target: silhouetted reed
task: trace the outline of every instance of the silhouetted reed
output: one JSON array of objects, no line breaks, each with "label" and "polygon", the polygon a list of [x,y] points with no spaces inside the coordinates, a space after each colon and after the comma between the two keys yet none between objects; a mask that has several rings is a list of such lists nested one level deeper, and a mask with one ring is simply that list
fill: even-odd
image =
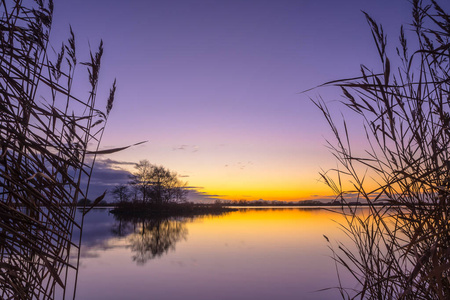
[{"label": "silhouetted reed", "polygon": [[[70,29],[70,37],[52,61],[48,52],[54,2],[41,0],[31,1],[8,1],[2,0],[0,6],[0,173],[0,299],[54,299],[57,290],[65,291],[68,271],[77,269],[78,261],[69,261],[70,254],[79,252],[79,244],[71,241],[73,230],[81,230],[81,225],[74,221],[77,199],[86,198],[88,186],[82,186],[81,182],[89,182],[97,151],[114,98],[115,82],[111,90],[105,113],[96,108],[96,97],[103,47],[101,42],[97,53],[91,53],[89,61],[81,64],[86,66],[89,74],[90,91],[87,99],[76,98],[72,92],[74,73],[79,64],[76,59],[75,36]],[[87,146],[96,148],[88,158]]]},{"label": "silhouetted reed", "polygon": [[[335,122],[328,104],[320,99],[314,102],[324,114],[337,140],[328,144],[340,164],[339,168],[322,174],[322,178],[338,194],[338,199],[344,203],[343,208],[347,223],[341,225],[354,245],[330,244],[336,263],[349,272],[359,284],[356,289],[348,289],[342,281],[339,288],[343,298],[380,299],[450,299],[450,208],[450,155],[449,151],[450,133],[450,42],[450,16],[433,0],[428,6],[419,1],[413,0],[411,35],[415,36],[413,50],[408,49],[407,33],[401,27],[399,47],[395,49],[398,59],[389,59],[387,41],[382,27],[366,14],[381,61],[382,72],[374,73],[369,67],[361,66],[361,77],[334,81],[326,84],[340,87],[344,97],[343,103],[362,119],[368,146],[362,151],[352,142],[350,124],[343,120],[342,126]],[[353,207],[345,205],[349,194],[356,194],[359,201],[370,203],[366,214],[357,214]],[[387,206],[374,206],[379,201],[389,202]],[[345,186],[349,178],[351,189]]]}]

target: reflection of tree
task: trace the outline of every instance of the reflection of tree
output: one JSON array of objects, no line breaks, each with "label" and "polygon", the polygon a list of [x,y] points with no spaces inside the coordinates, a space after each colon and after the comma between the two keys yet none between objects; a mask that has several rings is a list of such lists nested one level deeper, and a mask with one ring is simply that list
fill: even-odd
[{"label": "reflection of tree", "polygon": [[187,222],[188,218],[145,218],[133,219],[117,218],[118,223],[114,226],[113,231],[116,235],[124,236],[128,232],[132,223],[134,226],[134,232],[130,234],[128,238],[131,244],[131,249],[133,252],[133,261],[136,261],[138,265],[143,265],[149,260],[159,257],[171,250],[175,250],[175,244],[181,240],[185,240],[188,233],[185,223]]},{"label": "reflection of tree", "polygon": [[124,237],[128,235],[134,231],[134,229],[133,222],[132,222],[129,220],[125,220],[122,218],[116,218],[116,220],[117,222],[113,224],[111,231],[114,235],[121,237]]},{"label": "reflection of tree", "polygon": [[150,220],[146,222],[144,221],[141,227],[130,236],[131,246],[132,251],[135,252],[132,259],[139,264],[144,264],[149,260],[161,256],[169,251],[169,249],[174,250],[177,242],[187,237],[187,230],[185,224],[186,221],[163,219],[165,220]]}]

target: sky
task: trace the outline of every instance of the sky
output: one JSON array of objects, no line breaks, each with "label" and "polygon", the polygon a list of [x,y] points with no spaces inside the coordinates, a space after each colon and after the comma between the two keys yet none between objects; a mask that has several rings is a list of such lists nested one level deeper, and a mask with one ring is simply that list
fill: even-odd
[{"label": "sky", "polygon": [[[51,42],[56,50],[68,36],[70,24],[77,37],[77,50],[80,61],[87,61],[89,48],[94,51],[102,38],[105,50],[102,63],[98,102],[106,101],[112,81],[117,78],[116,98],[101,145],[102,149],[124,146],[143,141],[149,142],[120,152],[98,158],[92,184],[92,193],[103,193],[99,190],[127,181],[127,173],[133,171],[133,164],[143,159],[178,172],[195,191],[191,195],[193,199],[268,200],[294,201],[312,199],[328,199],[333,193],[320,179],[319,171],[336,167],[335,160],[326,146],[326,138],[331,139],[331,132],[325,120],[310,98],[316,99],[319,95],[332,106],[340,97],[339,89],[321,88],[305,93],[301,92],[331,80],[358,76],[361,63],[376,71],[381,67],[369,28],[362,11],[366,12],[383,25],[388,36],[388,45],[397,46],[400,25],[410,26],[411,4],[405,0],[296,0],[236,0],[218,1],[196,0],[141,1],[81,0],[58,0],[55,5]],[[86,97],[88,88],[81,83],[76,88],[76,94]],[[82,66],[78,66],[80,73],[79,81],[88,83]],[[361,124],[349,122],[357,132]]]}]

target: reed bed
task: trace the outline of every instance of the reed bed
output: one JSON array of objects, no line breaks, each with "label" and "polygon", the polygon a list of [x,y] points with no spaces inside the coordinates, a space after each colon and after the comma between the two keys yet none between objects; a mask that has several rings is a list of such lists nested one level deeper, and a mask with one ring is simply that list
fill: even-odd
[{"label": "reed bed", "polygon": [[[78,199],[87,198],[88,185],[81,182],[89,182],[99,145],[114,98],[115,87],[114,83],[104,112],[96,108],[96,97],[103,47],[101,42],[97,52],[91,54],[88,62],[81,63],[77,61],[75,36],[71,29],[69,39],[61,47],[59,53],[53,54],[49,42],[54,2],[41,0],[31,1],[12,1],[0,0],[0,201],[0,299],[54,299],[56,294],[66,297],[66,290],[69,272],[77,272],[80,243],[71,241],[75,229],[81,231],[82,225],[75,221],[76,204]],[[73,95],[72,88],[75,71],[81,65],[87,69],[90,89],[88,99],[79,99]],[[88,146],[94,150],[88,151]],[[84,213],[90,208],[85,208]]]},{"label": "reed bed", "polygon": [[[362,65],[360,77],[333,81],[325,84],[340,87],[343,95],[342,103],[362,120],[366,136],[367,147],[362,151],[357,150],[361,141],[352,141],[351,124],[344,119],[339,123],[329,108],[330,104],[321,99],[314,101],[325,117],[333,132],[335,140],[328,143],[340,166],[321,175],[324,181],[336,192],[338,200],[342,201],[347,222],[341,226],[351,240],[352,244],[334,243],[327,238],[340,273],[347,271],[358,284],[355,288],[341,280],[338,288],[343,299],[450,299],[450,155],[449,151],[450,133],[450,16],[434,1],[426,2],[414,0],[412,4],[412,23],[407,29],[401,28],[398,47],[394,49],[389,48],[382,26],[376,23],[369,15],[365,14],[372,33],[381,63],[380,72],[375,72],[370,68]],[[358,214],[350,203],[356,195],[357,201],[369,203],[368,214]],[[373,205],[381,201],[389,203],[383,207]],[[350,181],[350,188],[344,182]]]}]

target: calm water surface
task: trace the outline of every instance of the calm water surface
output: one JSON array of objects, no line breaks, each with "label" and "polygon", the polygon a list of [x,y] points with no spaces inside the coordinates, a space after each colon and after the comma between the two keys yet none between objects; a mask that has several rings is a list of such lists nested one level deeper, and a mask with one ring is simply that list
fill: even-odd
[{"label": "calm water surface", "polygon": [[241,209],[239,211],[220,216],[210,216],[190,219],[152,220],[136,222],[116,220],[106,209],[90,211],[85,221],[77,292],[77,299],[209,299],[340,299],[338,290],[317,291],[321,289],[338,286],[336,271],[324,234],[332,240],[345,240],[336,223],[342,217],[325,209],[309,208]]}]

